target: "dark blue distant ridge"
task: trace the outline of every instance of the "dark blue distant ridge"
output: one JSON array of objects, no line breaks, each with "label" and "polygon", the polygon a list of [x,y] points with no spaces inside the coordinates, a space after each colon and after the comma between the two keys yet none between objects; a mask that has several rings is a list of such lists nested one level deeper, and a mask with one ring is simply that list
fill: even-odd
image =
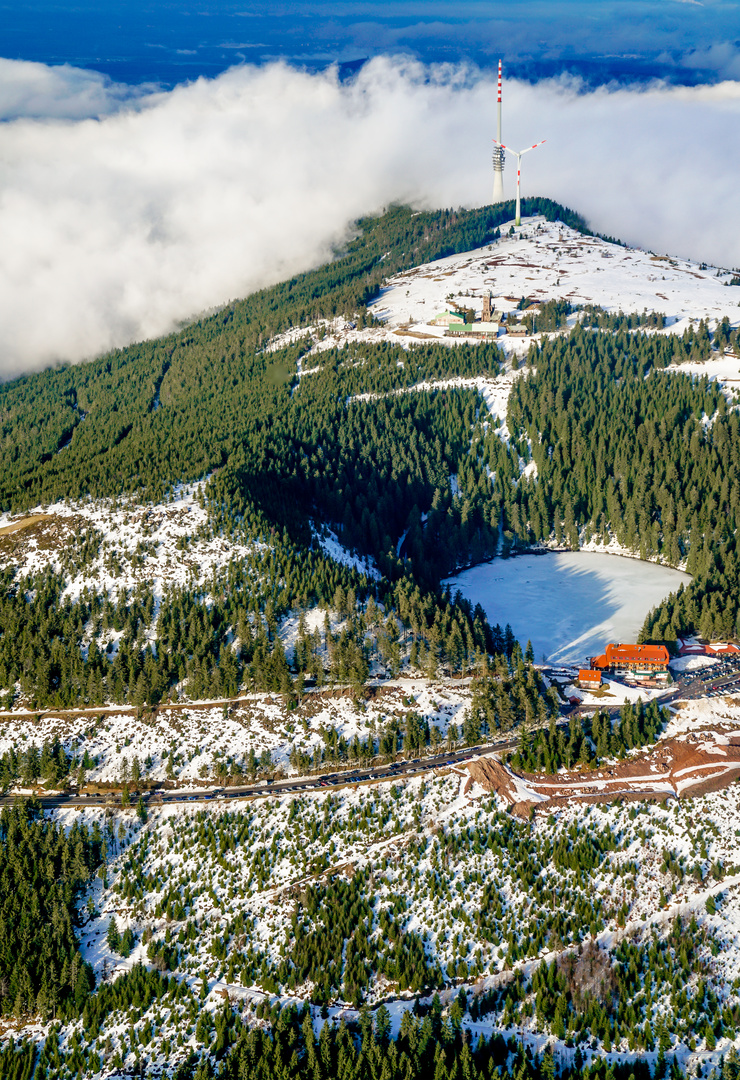
[{"label": "dark blue distant ridge", "polygon": [[436,3],[432,11],[422,0],[407,0],[400,15],[394,2],[379,0],[373,4],[342,0],[342,4],[308,0],[299,6],[286,1],[281,7],[263,0],[180,0],[130,0],[116,5],[97,0],[8,0],[0,5],[0,56],[55,65],[64,63],[101,72],[117,82],[133,85],[152,82],[167,87],[203,76],[212,77],[239,63],[263,64],[279,58],[314,72],[337,62],[341,79],[353,76],[367,58],[381,54],[407,54],[429,63],[467,61],[492,72],[500,55],[505,58],[507,75],[533,81],[567,72],[581,77],[587,85],[644,82],[656,78],[689,86],[734,77],[740,56],[740,10],[729,0],[718,0],[711,6],[671,5],[671,19],[657,17],[655,4],[644,0],[631,1],[629,25],[624,18],[623,6],[607,0],[573,0],[547,5],[527,0],[499,0],[495,6],[470,0]]}]

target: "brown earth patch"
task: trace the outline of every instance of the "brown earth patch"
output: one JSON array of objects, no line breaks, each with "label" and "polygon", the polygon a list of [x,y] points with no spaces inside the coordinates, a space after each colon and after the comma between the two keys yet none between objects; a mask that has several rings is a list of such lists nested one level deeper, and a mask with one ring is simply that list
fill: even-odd
[{"label": "brown earth patch", "polygon": [[527,816],[533,807],[548,811],[571,802],[610,802],[616,799],[660,799],[690,797],[721,789],[740,777],[740,738],[736,735],[720,739],[715,732],[700,732],[658,743],[652,750],[624,761],[595,768],[584,768],[556,774],[516,774],[495,757],[477,759],[467,766],[474,781],[503,799],[517,815]]},{"label": "brown earth patch", "polygon": [[79,515],[61,516],[41,514],[22,519],[0,529],[0,558],[22,558],[33,540],[37,550],[54,551],[64,548],[70,540],[85,531],[93,529],[92,524]]},{"label": "brown earth patch", "polygon": [[51,515],[42,515],[35,515],[13,522],[5,527],[0,528],[0,535],[7,535],[12,534],[27,528],[37,523],[50,519]]}]

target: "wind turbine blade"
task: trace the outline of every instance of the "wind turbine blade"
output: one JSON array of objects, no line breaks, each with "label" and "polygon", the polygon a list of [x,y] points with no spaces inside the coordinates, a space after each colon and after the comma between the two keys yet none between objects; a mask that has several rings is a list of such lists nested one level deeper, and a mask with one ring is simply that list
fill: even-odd
[{"label": "wind turbine blade", "polygon": [[523,154],[540,146],[544,144],[548,140],[544,139],[520,152]]}]

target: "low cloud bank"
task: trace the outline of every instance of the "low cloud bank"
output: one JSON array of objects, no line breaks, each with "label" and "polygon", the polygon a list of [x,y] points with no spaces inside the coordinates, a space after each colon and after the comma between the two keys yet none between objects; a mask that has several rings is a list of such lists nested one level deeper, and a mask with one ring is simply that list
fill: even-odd
[{"label": "low cloud bank", "polygon": [[[495,91],[492,75],[454,67],[425,68],[410,61],[381,58],[369,63],[351,83],[340,84],[333,73],[309,74],[281,65],[233,68],[215,80],[201,80],[166,93],[118,86],[88,71],[0,61],[0,353],[0,375],[12,375],[64,359],[75,360],[170,329],[180,320],[322,262],[347,235],[353,219],[401,199],[425,207],[482,204],[490,200]],[[548,143],[523,160],[523,192],[550,196],[582,212],[594,228],[649,248],[733,266],[740,263],[739,141],[734,137],[740,117],[740,82],[692,88],[601,89],[587,93],[572,79],[531,84],[506,83],[504,138],[518,149],[544,137]],[[506,172],[507,194],[513,194],[513,160]]]}]

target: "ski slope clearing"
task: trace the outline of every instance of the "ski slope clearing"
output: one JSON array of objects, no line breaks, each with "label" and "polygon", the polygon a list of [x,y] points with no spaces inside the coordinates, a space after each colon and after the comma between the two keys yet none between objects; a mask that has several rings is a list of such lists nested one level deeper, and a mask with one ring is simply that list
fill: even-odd
[{"label": "ski slope clearing", "polygon": [[510,624],[518,640],[532,640],[536,660],[554,663],[577,663],[600,653],[608,641],[635,641],[647,613],[682,583],[686,586],[692,580],[688,574],[654,563],[600,553],[579,551],[524,555],[478,565],[448,580],[453,592],[458,589],[474,604],[481,603],[491,623]]}]

